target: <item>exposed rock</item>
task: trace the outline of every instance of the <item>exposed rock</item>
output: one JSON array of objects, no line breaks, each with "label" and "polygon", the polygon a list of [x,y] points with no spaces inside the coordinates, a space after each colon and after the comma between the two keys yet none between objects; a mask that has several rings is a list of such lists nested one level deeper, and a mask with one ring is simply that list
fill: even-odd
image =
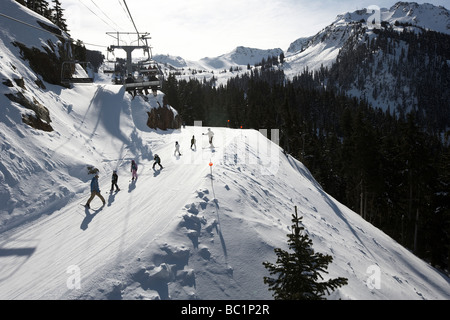
[{"label": "exposed rock", "polygon": [[33,97],[33,101],[28,100],[21,92],[17,92],[16,95],[12,94],[4,94],[12,101],[18,103],[24,107],[33,111],[34,111],[35,115],[29,114],[22,114],[22,121],[27,124],[36,129],[45,131],[50,132],[54,130],[50,124],[51,120],[49,110],[41,104]]},{"label": "exposed rock", "polygon": [[162,106],[158,103],[159,107],[155,108],[152,108],[150,112],[148,112],[148,117],[147,126],[153,129],[157,129],[158,128],[162,130],[173,129],[179,129],[181,126],[181,120],[178,114],[175,115],[172,108],[166,104]]}]

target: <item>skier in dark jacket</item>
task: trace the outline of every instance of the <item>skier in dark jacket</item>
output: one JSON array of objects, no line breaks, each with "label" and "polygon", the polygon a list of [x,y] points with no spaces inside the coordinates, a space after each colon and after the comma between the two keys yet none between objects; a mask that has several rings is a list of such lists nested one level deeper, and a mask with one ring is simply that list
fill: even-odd
[{"label": "skier in dark jacket", "polygon": [[[191,149],[194,150],[196,150],[196,141],[195,136],[192,136],[191,143]],[[194,146],[194,149],[193,148]]]},{"label": "skier in dark jacket", "polygon": [[117,184],[118,180],[118,177],[117,172],[118,171],[114,170],[112,176],[112,181],[111,188],[110,192],[112,192],[115,186],[116,190],[116,191],[120,191],[120,189]]},{"label": "skier in dark jacket", "polygon": [[106,203],[106,202],[102,195],[101,195],[98,183],[98,174],[97,174],[92,178],[91,183],[91,195],[87,202],[85,206],[86,208],[90,208],[90,203],[96,195],[97,196],[102,200],[104,206]]},{"label": "skier in dark jacket", "polygon": [[161,161],[160,157],[156,154],[154,156],[154,161],[155,161],[153,165],[153,169],[155,169],[155,165],[158,164],[161,170],[162,168],[163,170],[163,166],[161,165]]}]

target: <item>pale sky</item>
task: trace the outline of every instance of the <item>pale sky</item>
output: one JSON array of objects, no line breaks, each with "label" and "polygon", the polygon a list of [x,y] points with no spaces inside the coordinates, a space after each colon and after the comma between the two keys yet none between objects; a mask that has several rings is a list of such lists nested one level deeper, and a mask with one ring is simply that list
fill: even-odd
[{"label": "pale sky", "polygon": [[[371,5],[389,8],[398,1],[380,0],[341,0],[337,1],[325,0],[201,0],[125,0],[139,32],[148,32],[152,38],[150,42],[153,54],[169,54],[195,61],[205,57],[215,57],[229,52],[238,46],[266,49],[280,48],[285,51],[292,42],[299,38],[313,35],[326,26],[332,23],[338,14],[365,8]],[[86,46],[90,49],[106,52],[106,47],[116,43],[106,32],[134,32],[135,28],[130,20],[123,0],[60,0],[64,9],[70,34],[75,39],[79,39],[86,43],[99,45],[105,47]],[[425,2],[450,8],[450,0],[430,0]],[[136,39],[125,39],[128,44]],[[116,50],[116,56],[121,56],[120,50]]]}]

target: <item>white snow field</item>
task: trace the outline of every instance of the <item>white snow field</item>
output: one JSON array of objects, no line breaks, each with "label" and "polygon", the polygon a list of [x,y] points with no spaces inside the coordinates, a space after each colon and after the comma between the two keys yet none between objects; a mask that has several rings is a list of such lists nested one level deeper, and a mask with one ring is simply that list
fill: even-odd
[{"label": "white snow field", "polygon": [[[450,292],[448,279],[323,191],[306,168],[257,131],[213,127],[215,148],[211,149],[206,136],[207,128],[197,126],[168,131],[152,130],[145,126],[146,112],[163,93],[147,102],[140,98],[132,99],[120,86],[99,83],[60,90],[59,98],[60,111],[53,110],[54,133],[39,133],[23,124],[16,124],[23,135],[14,142],[14,146],[23,146],[24,158],[46,163],[43,174],[55,181],[44,194],[45,182],[39,172],[24,179],[18,178],[19,189],[27,191],[26,184],[34,185],[33,195],[49,196],[49,189],[66,190],[67,199],[59,201],[59,208],[49,205],[47,211],[41,211],[40,218],[27,221],[0,234],[0,299],[271,299],[271,295],[263,281],[263,276],[268,275],[261,262],[275,260],[274,247],[286,248],[291,216],[297,206],[316,250],[333,255],[334,261],[329,267],[329,277],[343,276],[349,278],[349,284],[333,293],[329,299],[448,299]],[[107,203],[101,210],[101,200],[94,198],[89,211],[82,206],[88,198],[90,177],[87,172],[87,164],[100,169],[100,186]],[[120,192],[109,193],[110,177],[114,169],[118,170]],[[137,181],[131,181],[130,160],[135,159],[139,166]],[[155,153],[160,154],[164,170],[152,168]],[[174,141],[180,142],[182,156],[174,156]],[[197,138],[197,150],[189,149],[192,135]],[[63,187],[60,180],[68,181]]]},{"label": "white snow field", "polygon": [[[291,217],[296,205],[316,250],[334,256],[327,277],[347,277],[349,283],[331,294],[327,299],[411,299],[446,300],[450,298],[449,278],[420,259],[326,193],[302,163],[283,153],[276,143],[276,129],[268,140],[263,133],[248,129],[213,128],[215,148],[210,148],[206,135],[207,127],[195,126],[165,131],[149,129],[146,125],[149,110],[162,103],[163,92],[145,102],[140,96],[133,99],[122,87],[110,84],[110,80],[100,74],[93,84],[80,84],[68,89],[46,83],[44,88],[38,85],[39,79],[11,41],[20,40],[30,46],[47,46],[47,38],[57,43],[58,39],[44,31],[0,19],[0,252],[0,299],[147,299],[256,300],[273,299],[262,279],[269,274],[261,263],[276,260],[274,248],[287,248],[286,234],[290,233]],[[22,122],[22,114],[35,114],[4,95],[20,93],[27,99],[46,107],[50,113],[52,132],[37,131]],[[2,2],[2,11],[38,27],[37,21],[49,22],[11,0]],[[107,204],[102,209],[100,199],[94,198],[90,210],[83,208],[90,194],[89,165],[99,169],[99,183]],[[118,171],[120,192],[109,193],[113,169]],[[135,159],[139,167],[137,181],[131,181],[130,162]],[[154,154],[160,154],[164,169],[152,168]],[[175,140],[181,144],[181,156],[174,156]],[[190,150],[190,139],[194,135],[198,141],[196,150]]]}]

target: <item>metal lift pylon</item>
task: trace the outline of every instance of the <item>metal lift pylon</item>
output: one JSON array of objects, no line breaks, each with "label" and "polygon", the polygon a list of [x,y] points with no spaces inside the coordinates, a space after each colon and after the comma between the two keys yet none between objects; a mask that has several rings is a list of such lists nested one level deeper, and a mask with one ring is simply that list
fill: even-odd
[{"label": "metal lift pylon", "polygon": [[[106,33],[117,40],[117,45],[112,45],[107,49],[113,51],[116,49],[120,49],[126,51],[126,71],[127,73],[124,85],[128,92],[135,96],[137,91],[143,92],[141,91],[147,92],[148,88],[152,90],[154,95],[157,96],[157,90],[162,87],[163,75],[157,63],[152,60],[152,56],[150,48],[148,44],[149,34],[145,33],[141,34],[133,32],[108,32]],[[132,52],[141,48],[149,57],[143,62],[152,62],[153,66],[146,70],[140,70],[138,65],[138,78],[133,77],[134,70],[133,69]],[[120,39],[121,35],[137,35],[137,39],[138,45],[120,45],[121,40]],[[144,75],[148,77],[148,79],[144,79]]]}]

